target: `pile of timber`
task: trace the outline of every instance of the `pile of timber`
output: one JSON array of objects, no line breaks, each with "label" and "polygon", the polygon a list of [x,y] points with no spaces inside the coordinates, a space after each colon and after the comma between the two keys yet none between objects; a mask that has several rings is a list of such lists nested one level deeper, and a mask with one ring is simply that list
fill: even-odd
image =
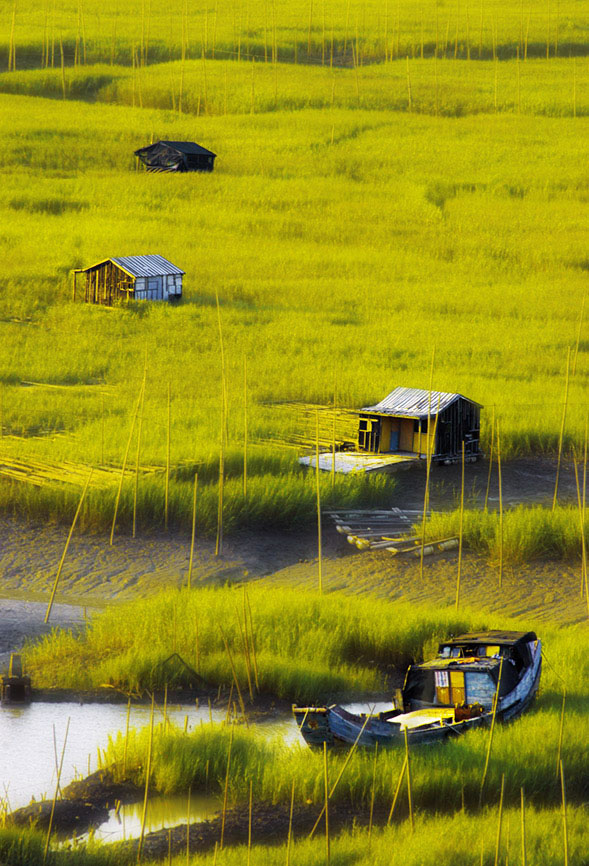
[{"label": "pile of timber", "polygon": [[[411,553],[417,556],[428,555],[458,548],[458,537],[450,537],[427,542],[423,546],[421,532],[416,532],[423,520],[423,511],[392,508],[385,510],[362,509],[331,511],[323,512],[333,520],[339,533],[347,536],[348,542],[361,550],[376,550],[383,549],[395,555]],[[426,512],[426,518],[431,517],[431,512]]]},{"label": "pile of timber", "polygon": [[[74,485],[78,487],[82,486],[86,483],[90,470],[88,465],[68,461],[51,463],[32,459],[21,460],[9,455],[0,455],[0,476],[6,477],[14,481],[20,481],[39,487],[47,485]],[[94,488],[105,488],[113,486],[119,482],[121,474],[121,467],[109,465],[101,465],[93,468],[90,486]],[[165,471],[163,467],[151,466],[140,466],[139,471],[143,474],[151,474]],[[125,477],[132,477],[135,473],[135,467],[127,467],[125,471]]]},{"label": "pile of timber", "polygon": [[279,410],[282,418],[279,428],[284,432],[271,434],[259,441],[266,443],[271,440],[272,445],[306,451],[313,451],[318,445],[321,451],[339,451],[353,446],[357,438],[358,415],[355,411],[332,405],[311,404],[302,402],[284,402],[266,404],[274,410]]}]

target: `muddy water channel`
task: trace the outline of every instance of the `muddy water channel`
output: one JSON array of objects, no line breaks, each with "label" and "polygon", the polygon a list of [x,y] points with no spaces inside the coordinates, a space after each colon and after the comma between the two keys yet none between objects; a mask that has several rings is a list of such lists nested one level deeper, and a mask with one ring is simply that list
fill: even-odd
[{"label": "muddy water channel", "polygon": [[[57,773],[67,727],[68,731],[64,754],[60,785],[63,790],[75,778],[85,777],[98,768],[98,749],[106,748],[109,737],[126,730],[127,708],[125,704],[34,702],[28,705],[0,706],[0,802],[9,812],[29,804],[32,799],[52,798],[55,793]],[[188,819],[188,805],[186,796],[154,797],[150,801],[146,828],[147,832],[186,823]],[[111,811],[107,822],[96,829],[95,836],[110,841],[138,836],[140,831],[142,804],[129,804],[121,807],[117,814]],[[208,706],[197,708],[193,705],[168,706],[167,715],[172,722],[189,731],[202,724],[223,721],[226,709],[210,710]],[[293,718],[289,715],[258,723],[255,727],[269,737],[282,736],[287,743],[303,742]],[[213,816],[220,808],[218,798],[195,795],[190,798],[190,822],[202,821]],[[140,728],[150,723],[150,707],[141,705],[131,707],[130,727]]]}]

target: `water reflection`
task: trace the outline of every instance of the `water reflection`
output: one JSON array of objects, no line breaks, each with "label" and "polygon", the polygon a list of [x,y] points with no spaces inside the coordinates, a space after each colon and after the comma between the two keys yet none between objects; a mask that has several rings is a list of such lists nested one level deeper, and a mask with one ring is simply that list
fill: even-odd
[{"label": "water reflection", "polygon": [[[140,836],[143,806],[142,802],[122,806],[117,814],[114,810],[110,810],[109,819],[94,831],[94,838],[107,842],[135,838]],[[187,823],[188,815],[188,796],[170,796],[162,797],[156,796],[148,802],[145,833],[147,833]],[[223,807],[218,798],[208,795],[194,795],[190,797],[190,823],[203,821],[213,817]]]}]

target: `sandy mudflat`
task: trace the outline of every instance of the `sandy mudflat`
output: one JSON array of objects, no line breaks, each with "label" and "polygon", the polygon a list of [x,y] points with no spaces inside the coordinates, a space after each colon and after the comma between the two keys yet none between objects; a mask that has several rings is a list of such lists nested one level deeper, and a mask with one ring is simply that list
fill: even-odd
[{"label": "sandy mudflat", "polygon": [[[62,525],[26,522],[7,516],[0,517],[0,663],[29,636],[45,633],[53,626],[83,626],[85,610],[106,603],[150,595],[162,588],[184,585],[187,579],[190,539],[186,533],[140,533],[136,539],[117,535],[111,548],[107,535],[73,535],[49,627],[43,624],[46,606],[69,529]],[[482,557],[466,552],[462,567],[461,602],[465,605],[541,622],[572,623],[587,620],[587,607],[580,594],[580,562],[536,560],[517,566],[506,564],[501,585],[497,565]],[[323,531],[323,589],[424,602],[455,603],[457,554],[447,554],[425,561],[422,576],[418,561],[411,557],[395,558],[386,552],[360,552],[347,543],[325,517]],[[192,583],[203,586],[255,580],[271,585],[316,588],[318,581],[316,532],[236,533],[224,541],[221,556],[215,556],[213,540],[197,538]],[[504,501],[508,506],[521,502],[550,503],[554,487],[555,467],[554,461],[525,459],[508,463],[504,471]],[[461,467],[445,467],[434,470],[430,505],[435,509],[455,508]],[[400,475],[392,506],[419,508],[423,498],[423,471],[411,470]],[[485,493],[488,463],[468,467],[467,481],[470,507],[480,506]],[[562,501],[575,502],[576,492],[571,466],[564,466],[559,489]],[[497,485],[494,477],[489,496],[490,508],[497,503]]]}]

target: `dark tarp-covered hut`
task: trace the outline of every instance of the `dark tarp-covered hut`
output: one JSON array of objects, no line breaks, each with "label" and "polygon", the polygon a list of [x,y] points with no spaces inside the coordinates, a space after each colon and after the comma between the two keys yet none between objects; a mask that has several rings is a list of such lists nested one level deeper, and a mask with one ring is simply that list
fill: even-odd
[{"label": "dark tarp-covered hut", "polygon": [[213,171],[216,154],[193,142],[159,141],[147,146],[136,150],[135,155],[141,159],[148,171],[159,172]]}]

